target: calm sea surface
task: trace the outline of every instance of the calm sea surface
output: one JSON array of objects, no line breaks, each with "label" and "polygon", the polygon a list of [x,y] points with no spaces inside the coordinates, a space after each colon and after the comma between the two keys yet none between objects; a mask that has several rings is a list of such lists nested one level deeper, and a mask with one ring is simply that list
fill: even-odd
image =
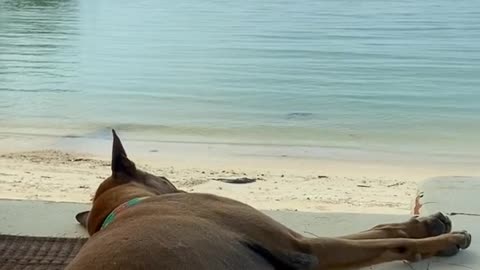
[{"label": "calm sea surface", "polygon": [[6,137],[24,134],[39,134],[57,136],[107,136],[109,126],[134,134],[138,139],[259,144],[309,145],[433,153],[453,153],[480,156],[480,0],[414,0],[396,1],[374,0],[309,0],[287,1],[281,0],[205,1],[111,0],[0,0],[0,136]]}]

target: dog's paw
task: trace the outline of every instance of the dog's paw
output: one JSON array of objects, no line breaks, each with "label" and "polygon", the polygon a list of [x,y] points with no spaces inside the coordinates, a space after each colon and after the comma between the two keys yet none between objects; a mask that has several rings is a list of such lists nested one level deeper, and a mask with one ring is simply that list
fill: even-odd
[{"label": "dog's paw", "polygon": [[463,235],[464,238],[462,242],[458,245],[460,249],[466,249],[470,247],[472,241],[472,237],[470,233],[464,230],[465,231],[453,232],[453,234],[456,234]]},{"label": "dog's paw", "polygon": [[428,235],[428,237],[436,236],[447,233],[451,232],[452,228],[452,223],[450,219],[442,213],[440,212],[439,212],[432,215],[424,217],[418,218],[418,221],[425,225]]},{"label": "dog's paw", "polygon": [[455,255],[461,250],[469,248],[471,244],[472,238],[471,234],[466,231],[461,231],[457,232],[452,232],[452,234],[460,235],[462,236],[456,244],[449,248],[445,250],[443,250],[436,254],[436,256],[445,257],[449,257]]}]

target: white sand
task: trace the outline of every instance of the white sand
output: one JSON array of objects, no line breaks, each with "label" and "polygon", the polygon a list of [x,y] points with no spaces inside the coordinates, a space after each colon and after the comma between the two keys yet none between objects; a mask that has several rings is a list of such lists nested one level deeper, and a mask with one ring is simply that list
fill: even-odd
[{"label": "white sand", "polygon": [[[278,155],[279,147],[246,149],[239,147],[231,146],[228,156],[225,150],[227,146],[217,145],[190,145],[166,144],[148,145],[123,140],[131,159],[142,169],[169,178],[178,188],[191,192],[208,192],[236,199],[261,209],[270,210],[294,210],[312,212],[334,211],[345,212],[398,214],[409,214],[416,194],[416,182],[428,177],[459,174],[474,175],[479,172],[460,167],[439,165],[425,166],[416,162],[380,162],[373,159],[362,161],[362,159],[342,160],[326,156],[318,158]],[[63,151],[50,150],[36,151],[26,151],[30,146],[27,139],[16,144],[3,145],[0,157],[0,198],[15,199],[35,199],[53,201],[88,202],[91,198],[100,182],[110,174],[109,156],[111,141],[101,140],[96,143],[89,142],[87,146],[82,144],[69,142],[62,145],[42,142],[44,148],[63,149]],[[217,178],[237,178],[239,177],[259,178],[256,182],[247,184],[230,184],[216,181]],[[72,149],[77,149],[96,154],[77,154]],[[14,145],[26,146],[16,151]]]},{"label": "white sand", "polygon": [[[166,176],[179,188],[192,192],[205,192],[217,194],[240,200],[260,209],[285,209],[316,212],[321,211],[408,213],[411,201],[416,189],[415,182],[407,179],[392,179],[365,177],[346,177],[329,175],[325,178],[318,174],[295,172],[284,172],[287,170],[260,170],[252,168],[238,169],[223,169],[203,167],[181,168],[181,166],[157,166],[136,162],[139,167],[158,175]],[[0,156],[1,171],[0,176],[0,197],[12,199],[38,199],[42,200],[84,202],[89,201],[99,183],[110,173],[109,161],[85,155],[78,155],[55,151],[40,151],[8,154]],[[236,178],[238,177],[260,178],[255,182],[248,184],[229,184],[214,180],[220,178]]]}]

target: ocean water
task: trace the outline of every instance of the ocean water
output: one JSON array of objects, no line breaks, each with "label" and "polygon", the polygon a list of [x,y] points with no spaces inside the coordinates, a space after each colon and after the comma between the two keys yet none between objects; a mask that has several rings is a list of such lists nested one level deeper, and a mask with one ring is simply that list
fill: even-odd
[{"label": "ocean water", "polygon": [[193,1],[121,0],[0,0],[0,137],[25,135],[84,137],[108,136],[108,129],[113,127],[140,140],[191,142],[220,142],[240,144],[271,144],[333,147],[479,156],[480,139],[480,0],[415,0],[395,1],[373,0],[301,0],[297,1],[269,0],[222,1],[218,0]]}]

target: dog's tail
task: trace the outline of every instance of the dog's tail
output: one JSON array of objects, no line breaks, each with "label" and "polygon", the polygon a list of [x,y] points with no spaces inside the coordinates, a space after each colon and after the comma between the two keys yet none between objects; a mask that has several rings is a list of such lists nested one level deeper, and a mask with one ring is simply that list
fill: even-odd
[{"label": "dog's tail", "polygon": [[250,242],[243,242],[244,245],[257,254],[262,257],[268,262],[277,270],[305,270],[314,269],[315,266],[318,265],[318,260],[314,255],[293,251],[285,251],[271,250],[265,247],[260,244],[248,241]]}]

